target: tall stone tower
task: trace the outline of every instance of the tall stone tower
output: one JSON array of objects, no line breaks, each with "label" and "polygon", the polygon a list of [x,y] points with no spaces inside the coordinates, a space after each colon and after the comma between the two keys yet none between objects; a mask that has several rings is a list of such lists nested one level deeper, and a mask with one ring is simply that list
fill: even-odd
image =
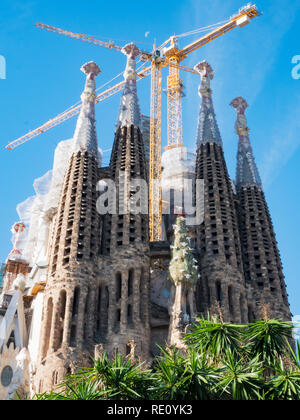
[{"label": "tall stone tower", "polygon": [[109,299],[108,312],[108,331],[107,338],[104,348],[112,355],[117,351],[125,354],[129,354],[133,345],[135,356],[147,361],[149,354],[150,328],[149,324],[150,288],[150,255],[148,231],[147,184],[147,169],[143,142],[140,125],[140,111],[136,86],[136,58],[140,53],[139,49],[132,43],[125,46],[122,51],[127,57],[127,65],[124,73],[125,83],[116,129],[110,164],[110,175],[115,187],[115,210],[104,216],[104,221],[102,245],[103,260],[100,270],[103,276],[109,279],[108,286]]},{"label": "tall stone tower", "polygon": [[247,102],[241,97],[237,97],[229,104],[237,111],[237,119],[235,125],[236,132],[239,138],[237,158],[236,184],[239,203],[238,210],[245,279],[247,284],[251,286],[252,294],[249,298],[248,307],[249,321],[261,317],[259,303],[269,304],[270,316],[287,320],[291,318],[280,256],[270,215],[263,190],[261,181],[254,158],[249,137],[249,130],[245,116],[245,111],[248,106]]},{"label": "tall stone tower", "polygon": [[198,311],[205,314],[209,310],[213,310],[217,302],[221,307],[225,320],[237,322],[247,322],[246,292],[242,268],[241,250],[233,189],[228,173],[223,151],[222,142],[213,106],[210,82],[213,77],[213,70],[207,62],[203,61],[194,67],[202,77],[199,94],[202,99],[198,125],[197,140],[196,179],[204,179],[204,222],[197,229],[196,246],[199,253],[201,278],[197,288],[196,302]]},{"label": "tall stone tower", "polygon": [[93,351],[94,303],[97,285],[97,261],[100,249],[100,218],[96,211],[96,187],[98,179],[98,152],[94,106],[96,97],[95,90],[95,78],[100,72],[99,67],[93,62],[89,62],[80,69],[86,74],[86,81],[85,88],[81,96],[82,104],[73,140],[73,151],[66,171],[57,213],[55,217],[50,245],[49,265],[47,283],[44,296],[41,343],[40,348],[40,360],[36,373],[36,392],[43,392],[60,382],[65,375],[72,372],[76,366],[88,366],[90,362],[90,355]]}]

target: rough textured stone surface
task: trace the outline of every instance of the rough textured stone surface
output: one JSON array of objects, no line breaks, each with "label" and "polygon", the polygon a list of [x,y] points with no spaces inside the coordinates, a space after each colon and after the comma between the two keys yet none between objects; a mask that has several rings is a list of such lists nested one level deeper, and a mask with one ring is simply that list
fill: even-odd
[{"label": "rough textured stone surface", "polygon": [[246,306],[243,302],[246,298],[246,288],[243,276],[242,259],[234,195],[227,169],[223,151],[221,146],[215,143],[201,143],[197,150],[196,177],[204,180],[204,223],[197,228],[196,244],[199,254],[199,261],[201,278],[197,285],[196,302],[198,311],[205,314],[213,308],[217,301],[221,306],[225,321],[241,322],[246,319]]}]

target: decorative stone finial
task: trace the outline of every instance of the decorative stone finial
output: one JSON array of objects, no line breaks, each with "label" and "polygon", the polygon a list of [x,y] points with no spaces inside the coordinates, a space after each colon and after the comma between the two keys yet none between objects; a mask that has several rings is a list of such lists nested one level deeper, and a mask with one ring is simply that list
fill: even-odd
[{"label": "decorative stone finial", "polygon": [[101,73],[101,69],[100,68],[95,62],[91,61],[87,63],[86,63],[82,66],[80,70],[86,74],[87,75],[92,75],[97,76]]},{"label": "decorative stone finial", "polygon": [[199,96],[206,96],[212,92],[210,88],[210,80],[212,80],[214,76],[214,73],[212,68],[209,63],[208,64],[205,60],[195,65],[194,68],[201,76],[201,83],[199,87]]},{"label": "decorative stone finial", "polygon": [[135,44],[131,43],[124,46],[121,51],[127,56],[127,61],[126,68],[124,72],[124,76],[125,80],[136,80],[137,75],[136,72],[136,59],[140,54],[140,50]]},{"label": "decorative stone finial", "polygon": [[87,75],[86,81],[85,88],[81,96],[82,104],[83,102],[81,111],[86,116],[90,116],[94,118],[95,114],[94,111],[94,107],[96,99],[96,91],[95,78],[102,72],[98,66],[95,62],[91,61],[83,65],[80,70]]},{"label": "decorative stone finial", "polygon": [[245,99],[241,97],[237,97],[231,101],[230,105],[236,110],[237,114],[237,119],[235,125],[236,133],[240,136],[247,136],[249,132],[249,128],[247,126],[247,121],[245,115],[245,110],[247,109],[248,105]]},{"label": "decorative stone finial", "polygon": [[121,99],[120,109],[117,123],[117,127],[122,126],[128,126],[133,125],[140,128],[140,110],[139,103],[137,95],[136,80],[137,76],[136,69],[136,58],[140,53],[139,48],[132,43],[126,45],[122,48],[122,52],[127,56],[127,60],[126,67],[124,73],[124,78],[126,82],[124,88]]},{"label": "decorative stone finial", "polygon": [[222,141],[217,122],[213,106],[212,97],[212,91],[210,87],[210,81],[214,78],[214,73],[212,67],[204,60],[193,67],[200,74],[201,78],[201,83],[199,87],[198,93],[202,100],[198,122],[197,137],[196,136],[197,147],[201,144],[208,143],[215,143],[222,146]]},{"label": "decorative stone finial", "polygon": [[80,70],[86,74],[85,88],[81,96],[82,104],[74,135],[74,152],[80,151],[88,151],[93,154],[99,162],[96,128],[95,117],[96,89],[95,79],[101,72],[100,68],[95,62],[91,61],[83,65]]},{"label": "decorative stone finial", "polygon": [[235,123],[235,129],[237,134],[239,138],[237,158],[236,183],[237,187],[238,188],[245,186],[250,186],[252,185],[261,186],[261,181],[257,167],[255,161],[249,137],[249,129],[247,126],[247,121],[245,115],[245,110],[247,109],[248,105],[245,99],[241,97],[237,97],[231,101],[230,104],[235,110],[237,114],[237,119]]}]

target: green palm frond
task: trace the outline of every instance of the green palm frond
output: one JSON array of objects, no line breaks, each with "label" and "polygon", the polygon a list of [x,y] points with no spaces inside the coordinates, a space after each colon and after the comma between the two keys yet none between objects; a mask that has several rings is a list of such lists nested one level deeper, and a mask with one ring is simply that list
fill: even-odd
[{"label": "green palm frond", "polygon": [[245,336],[249,353],[254,357],[259,357],[265,364],[266,368],[275,363],[278,358],[285,355],[287,352],[289,340],[292,340],[292,323],[272,319],[270,320],[266,319],[250,324],[246,331]]},{"label": "green palm frond", "polygon": [[299,366],[295,368],[290,367],[286,368],[285,367],[282,359],[280,359],[273,367],[275,374],[270,380],[268,386],[269,390],[267,396],[271,396],[272,399],[281,400],[300,400],[300,370]]},{"label": "green palm frond", "polygon": [[223,362],[222,377],[216,388],[225,398],[236,400],[247,400],[262,399],[262,391],[264,388],[262,377],[262,366],[257,357],[246,363],[241,359],[238,359],[234,354],[228,353],[226,358]]},{"label": "green palm frond", "polygon": [[221,322],[215,318],[210,319],[200,318],[194,324],[189,333],[185,334],[184,340],[185,340],[187,344],[193,347],[198,351],[208,354],[215,360],[217,360],[229,351],[235,354],[241,354],[243,351],[242,345],[243,331],[246,326],[239,324],[232,324],[224,322]]}]

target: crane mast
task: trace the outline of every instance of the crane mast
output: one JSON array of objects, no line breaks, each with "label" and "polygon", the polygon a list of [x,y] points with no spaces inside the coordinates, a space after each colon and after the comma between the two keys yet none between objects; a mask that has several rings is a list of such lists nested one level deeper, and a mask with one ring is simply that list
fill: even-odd
[{"label": "crane mast", "polygon": [[150,121],[150,154],[149,177],[149,233],[150,241],[159,240],[162,238],[162,206],[160,189],[161,177],[161,87],[162,80],[161,67],[161,59],[154,54],[151,65],[151,98]]}]

